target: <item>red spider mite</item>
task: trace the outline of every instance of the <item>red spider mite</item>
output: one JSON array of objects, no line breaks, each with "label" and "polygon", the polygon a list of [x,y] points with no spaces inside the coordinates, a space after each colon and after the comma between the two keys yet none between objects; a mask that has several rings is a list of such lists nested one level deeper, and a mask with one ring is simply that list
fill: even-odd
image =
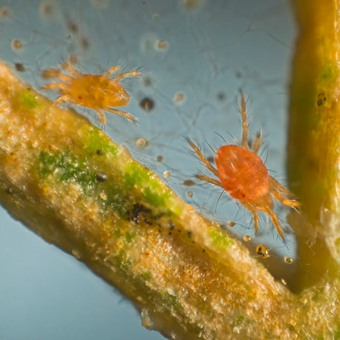
[{"label": "red spider mite", "polygon": [[121,68],[117,65],[110,68],[102,75],[92,74],[82,74],[67,62],[64,62],[62,66],[70,74],[66,74],[56,69],[47,69],[42,72],[42,78],[59,78],[62,82],[50,83],[40,88],[44,90],[51,90],[58,89],[60,96],[56,99],[55,104],[62,102],[69,102],[73,104],[84,106],[94,110],[99,114],[101,124],[106,124],[106,117],[102,111],[105,111],[122,116],[133,122],[136,120],[131,114],[114,108],[113,107],[128,105],[129,99],[129,95],[123,87],[118,83],[124,78],[142,75],[136,71],[132,71],[120,74],[111,80],[110,76],[118,71]]},{"label": "red spider mite", "polygon": [[189,138],[187,141],[202,162],[218,179],[211,178],[204,175],[197,175],[196,177],[202,180],[223,188],[232,197],[240,202],[240,203],[253,214],[255,231],[257,234],[259,221],[258,210],[266,213],[271,219],[281,239],[285,237],[278,218],[274,210],[273,197],[285,205],[294,208],[300,205],[296,200],[287,198],[292,196],[292,193],[271,176],[269,175],[268,170],[258,154],[261,143],[262,135],[258,135],[254,141],[251,150],[248,140],[248,129],[245,96],[241,94],[242,140],[241,145],[224,145],[219,148],[215,155],[215,161],[217,169],[208,161],[196,145]]}]

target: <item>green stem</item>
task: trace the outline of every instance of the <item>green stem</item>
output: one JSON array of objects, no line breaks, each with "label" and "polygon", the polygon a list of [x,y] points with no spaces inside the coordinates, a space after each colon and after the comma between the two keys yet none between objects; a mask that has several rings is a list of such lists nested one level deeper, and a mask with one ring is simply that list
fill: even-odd
[{"label": "green stem", "polygon": [[302,214],[295,217],[293,224],[298,238],[300,265],[299,272],[295,284],[295,289],[300,290],[318,280],[326,272],[333,273],[334,259],[340,263],[340,105],[339,99],[340,87],[340,35],[339,31],[340,21],[340,5],[338,0],[319,1],[315,0],[298,0],[293,1],[300,29],[294,61],[291,89],[290,120],[288,143],[288,173],[293,192],[297,194],[302,203]]}]

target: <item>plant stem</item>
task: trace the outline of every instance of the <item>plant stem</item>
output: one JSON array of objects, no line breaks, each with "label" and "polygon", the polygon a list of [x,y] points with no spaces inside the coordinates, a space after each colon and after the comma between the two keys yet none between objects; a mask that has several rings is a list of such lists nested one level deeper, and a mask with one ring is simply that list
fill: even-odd
[{"label": "plant stem", "polygon": [[300,290],[318,280],[326,271],[332,273],[332,269],[335,265],[334,260],[340,262],[340,104],[339,100],[340,86],[340,35],[339,31],[340,21],[340,6],[339,1],[335,0],[320,1],[316,0],[297,0],[293,2],[299,26],[299,33],[293,67],[293,74],[291,88],[290,118],[288,144],[288,173],[293,192],[297,194],[302,203],[302,215],[296,217],[293,223],[298,238],[300,265],[299,273],[296,279],[296,289]]}]

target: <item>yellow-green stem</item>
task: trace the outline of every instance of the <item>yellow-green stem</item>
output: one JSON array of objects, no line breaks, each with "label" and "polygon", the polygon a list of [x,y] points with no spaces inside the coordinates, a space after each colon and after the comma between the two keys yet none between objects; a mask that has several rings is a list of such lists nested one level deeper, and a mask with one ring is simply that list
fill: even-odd
[{"label": "yellow-green stem", "polygon": [[288,142],[288,173],[292,191],[297,194],[302,204],[302,211],[300,216],[296,215],[292,222],[298,238],[300,265],[299,275],[296,279],[296,289],[299,290],[317,281],[330,267],[334,266],[334,257],[339,263],[340,259],[340,105],[339,97],[340,87],[340,5],[338,0],[293,0],[299,31],[293,65],[293,73],[291,87],[290,120]]}]

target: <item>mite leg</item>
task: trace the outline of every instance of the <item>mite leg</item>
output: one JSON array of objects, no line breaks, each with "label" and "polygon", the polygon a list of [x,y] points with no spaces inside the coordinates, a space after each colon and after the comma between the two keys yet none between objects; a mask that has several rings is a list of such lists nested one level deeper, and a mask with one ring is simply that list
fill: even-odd
[{"label": "mite leg", "polygon": [[293,194],[275,179],[274,178],[270,176],[269,180],[270,186],[270,190],[275,199],[276,199],[285,205],[291,207],[295,208],[300,206],[300,204],[298,201],[284,197],[283,195],[288,196],[293,196]]},{"label": "mite leg", "polygon": [[123,111],[108,107],[106,107],[105,110],[111,113],[116,114],[125,118],[132,122],[135,122],[139,120],[129,113]]},{"label": "mite leg", "polygon": [[105,72],[103,76],[106,77],[108,77],[119,70],[120,68],[120,66],[118,65],[116,65],[110,68]]},{"label": "mite leg", "polygon": [[45,90],[53,90],[55,89],[63,91],[63,90],[65,91],[68,87],[68,85],[64,83],[60,82],[56,82],[58,83],[53,83],[47,84],[41,87],[40,88],[40,89]]},{"label": "mite leg", "polygon": [[281,183],[271,176],[270,176],[269,180],[270,184],[270,187],[284,195],[289,196],[293,196],[293,192],[292,194],[288,189],[284,187]]},{"label": "mite leg", "polygon": [[113,79],[113,81],[118,82],[119,82],[124,78],[128,77],[141,76],[141,73],[136,71],[130,71],[132,72],[127,72],[120,75],[119,75]]},{"label": "mite leg", "polygon": [[284,234],[282,228],[280,224],[277,216],[273,210],[271,208],[267,207],[262,207],[261,210],[268,214],[268,215],[271,219],[274,225],[275,226],[278,233],[282,240],[284,239]]},{"label": "mite leg", "polygon": [[243,93],[241,93],[241,109],[242,127],[242,147],[248,150],[249,150],[248,135],[248,127],[247,118],[246,103],[245,98]]},{"label": "mite leg", "polygon": [[218,186],[223,188],[223,187],[220,181],[209,177],[204,175],[196,175],[195,177],[201,180],[208,182],[213,185]]},{"label": "mite leg", "polygon": [[106,117],[104,113],[99,109],[95,109],[95,110],[98,114],[100,117],[100,124],[105,125],[106,123]]},{"label": "mite leg", "polygon": [[62,65],[62,67],[68,71],[69,73],[75,77],[78,77],[83,75],[73,67],[72,67],[70,63],[66,62],[65,61]]},{"label": "mite leg", "polygon": [[249,203],[242,201],[239,202],[246,208],[246,209],[250,211],[253,216],[254,220],[254,224],[255,234],[257,234],[258,230],[258,226],[259,220],[258,213],[256,209],[256,207]]},{"label": "mite leg", "polygon": [[257,154],[258,154],[258,152],[262,142],[262,131],[261,129],[260,133],[257,134],[256,138],[253,143],[253,152]]},{"label": "mite leg", "polygon": [[63,81],[66,82],[70,82],[74,79],[70,76],[62,73],[58,70],[54,69],[48,69],[41,72],[41,76],[46,79],[49,78],[58,78]]},{"label": "mite leg", "polygon": [[63,102],[67,102],[71,103],[71,102],[70,98],[66,95],[63,95],[59,97],[54,101],[53,105],[57,105],[56,106]]},{"label": "mite leg", "polygon": [[191,147],[195,152],[204,165],[213,173],[214,173],[215,176],[219,177],[219,175],[217,169],[214,167],[212,165],[205,157],[203,154],[195,144],[188,138],[186,138],[187,141]]},{"label": "mite leg", "polygon": [[271,192],[275,199],[276,199],[282,203],[283,204],[290,207],[295,208],[296,208],[300,206],[300,203],[298,201],[290,199],[288,199],[282,195],[282,194],[277,191],[271,191]]}]

